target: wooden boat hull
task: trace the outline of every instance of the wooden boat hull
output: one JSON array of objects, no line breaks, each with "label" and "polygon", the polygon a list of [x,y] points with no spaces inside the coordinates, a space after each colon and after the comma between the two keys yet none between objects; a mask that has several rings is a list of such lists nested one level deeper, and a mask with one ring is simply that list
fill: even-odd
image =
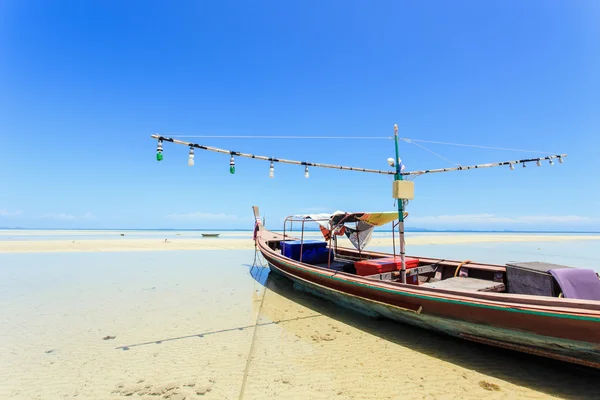
[{"label": "wooden boat hull", "polygon": [[426,329],[469,340],[596,368],[600,368],[600,317],[579,312],[566,313],[564,309],[554,311],[549,308],[523,305],[519,306],[460,298],[456,296],[439,296],[418,288],[402,288],[408,285],[397,285],[393,288],[344,273],[312,267],[286,258],[271,250],[258,240],[259,247],[271,270],[292,280],[299,289],[332,301],[341,306],[375,317],[380,316]]}]

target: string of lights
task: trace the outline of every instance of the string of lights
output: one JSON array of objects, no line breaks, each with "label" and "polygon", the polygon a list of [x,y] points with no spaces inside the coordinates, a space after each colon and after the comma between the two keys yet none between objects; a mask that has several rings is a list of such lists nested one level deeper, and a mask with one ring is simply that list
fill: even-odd
[{"label": "string of lights", "polygon": [[[163,136],[156,134],[150,136],[158,141],[156,158],[158,162],[163,160],[163,143],[168,142],[189,147],[188,166],[192,167],[195,163],[195,154],[194,150],[197,149],[230,155],[229,172],[234,175],[236,170],[235,163],[235,157],[242,157],[255,159],[269,161],[269,177],[274,178],[274,162],[289,164],[304,166],[304,177],[309,179],[309,167],[326,168],[360,172],[373,173],[387,175],[396,175],[395,171],[371,169],[330,164],[292,160],[258,155],[197,144]],[[542,166],[542,161],[547,160],[550,165],[554,165],[554,159],[561,163],[567,154],[558,154],[541,157],[466,166],[457,165],[458,167],[400,172],[401,176],[415,176],[434,173],[487,168],[502,166],[507,166],[514,171],[514,166],[519,164],[525,167],[530,163],[534,163],[538,166]],[[389,157],[388,162],[392,168],[394,165],[394,159]]]}]

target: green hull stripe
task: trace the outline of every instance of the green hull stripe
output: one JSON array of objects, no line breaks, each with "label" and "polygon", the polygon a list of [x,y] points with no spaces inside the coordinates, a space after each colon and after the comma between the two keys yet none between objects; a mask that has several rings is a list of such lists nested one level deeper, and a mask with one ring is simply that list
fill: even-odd
[{"label": "green hull stripe", "polygon": [[[580,316],[576,315],[560,314],[551,313],[540,311],[526,310],[480,304],[471,303],[457,300],[434,298],[427,296],[403,292],[401,294],[405,296],[428,300],[461,305],[511,312],[536,315],[547,317],[580,320],[596,322],[600,322],[600,318],[596,317]],[[324,276],[330,279],[362,287],[395,294],[399,294],[399,292],[395,290],[367,285],[362,283],[351,281],[333,276],[328,277],[320,273],[301,268],[283,261],[277,261],[293,269],[302,270],[314,275]]]}]

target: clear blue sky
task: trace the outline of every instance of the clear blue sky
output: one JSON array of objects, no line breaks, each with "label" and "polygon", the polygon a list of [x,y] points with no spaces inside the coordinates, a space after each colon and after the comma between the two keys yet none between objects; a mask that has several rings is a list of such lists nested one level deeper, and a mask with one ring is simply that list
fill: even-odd
[{"label": "clear blue sky", "polygon": [[[155,161],[156,142],[149,135],[303,135],[390,136],[397,122],[401,136],[420,139],[569,153],[564,165],[522,168],[504,168],[424,176],[415,180],[417,197],[409,206],[409,226],[433,228],[528,229],[600,229],[600,183],[597,158],[600,122],[600,1],[558,1],[298,1],[210,2],[106,1],[97,2],[8,0],[0,2],[0,138],[2,142],[0,205],[0,226],[102,228],[252,228],[251,205],[259,205],[273,227],[288,214],[316,211],[394,210],[390,177],[312,168],[310,180],[304,179],[302,167],[276,164],[276,179],[268,179],[268,163],[238,158],[236,175],[228,174],[228,156],[197,151],[195,168],[187,167],[187,148],[166,143],[164,162]],[[391,140],[265,140],[195,139],[198,143],[271,156],[386,169],[386,158],[394,154]],[[510,160],[533,154],[436,145],[427,147],[460,164]],[[408,170],[452,166],[414,145],[401,143],[401,154]]]}]

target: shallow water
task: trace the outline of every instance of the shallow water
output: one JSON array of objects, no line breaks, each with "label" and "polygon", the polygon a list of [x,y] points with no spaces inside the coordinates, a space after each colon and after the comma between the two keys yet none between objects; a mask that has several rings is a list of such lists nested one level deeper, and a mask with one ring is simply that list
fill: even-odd
[{"label": "shallow water", "polygon": [[[179,252],[0,254],[0,376],[0,398],[23,399],[105,398],[126,399],[167,384],[191,399],[235,399],[290,398],[307,399],[498,398],[592,398],[597,392],[598,372],[445,337],[389,321],[375,320],[343,310],[332,304],[295,290],[289,281],[269,274],[268,269],[254,265],[254,251],[183,251]],[[487,243],[480,245],[411,246],[411,254],[499,262],[543,256],[554,262],[585,265],[599,261],[588,242],[553,243],[537,251],[539,243]],[[497,385],[498,390],[485,390],[483,382]],[[134,396],[125,396],[128,389]],[[165,398],[166,394],[151,398]]]},{"label": "shallow water", "polygon": [[[6,241],[25,240],[29,241],[46,240],[114,240],[141,239],[163,238],[174,239],[202,239],[202,233],[218,233],[221,238],[252,238],[253,230],[134,230],[48,230],[26,229],[6,229],[0,231],[0,241]],[[511,236],[521,234],[512,232],[406,232],[407,237],[446,236],[450,237],[473,236]],[[562,236],[589,236],[600,237],[599,233],[525,233],[525,235],[532,235],[545,237]],[[306,231],[303,235],[307,238],[317,238],[321,240],[324,236],[318,231]],[[374,231],[372,238],[391,238],[391,232]],[[300,237],[302,231],[295,230],[285,232],[290,235]],[[283,233],[283,231],[274,230],[273,232]]]},{"label": "shallow water", "polygon": [[252,238],[252,230],[244,231],[200,230],[196,231],[156,230],[43,230],[25,229],[23,230],[0,230],[0,241],[19,241],[24,240],[28,241],[49,240],[117,240],[140,239],[165,238],[172,239],[180,238],[183,239],[202,239],[202,233],[218,233],[219,237],[236,238]]}]

